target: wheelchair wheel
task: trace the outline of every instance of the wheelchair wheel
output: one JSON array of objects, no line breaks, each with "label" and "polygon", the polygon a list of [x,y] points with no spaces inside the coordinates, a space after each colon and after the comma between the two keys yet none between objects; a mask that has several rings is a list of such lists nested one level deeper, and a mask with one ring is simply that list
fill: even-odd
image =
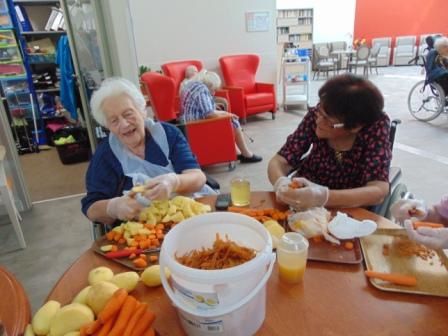
[{"label": "wheelchair wheel", "polygon": [[441,86],[436,83],[432,83],[425,85],[425,81],[423,80],[413,86],[408,96],[408,107],[412,116],[418,120],[423,121],[430,121],[435,119],[443,112],[445,104],[445,95]]}]

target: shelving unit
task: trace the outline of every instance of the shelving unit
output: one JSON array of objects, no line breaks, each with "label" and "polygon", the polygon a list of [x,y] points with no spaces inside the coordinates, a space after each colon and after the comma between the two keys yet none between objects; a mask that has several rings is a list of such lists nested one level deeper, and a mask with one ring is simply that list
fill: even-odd
[{"label": "shelving unit", "polygon": [[282,9],[278,10],[277,19],[277,43],[282,44],[287,43],[291,43],[302,49],[312,49],[313,41],[313,9]]},{"label": "shelving unit", "polygon": [[281,75],[283,94],[283,101],[282,101],[284,110],[286,111],[289,105],[308,104],[309,96],[310,74],[311,65],[309,57],[305,56],[306,57],[298,57],[293,61],[289,58],[284,57],[282,61],[281,71]]}]

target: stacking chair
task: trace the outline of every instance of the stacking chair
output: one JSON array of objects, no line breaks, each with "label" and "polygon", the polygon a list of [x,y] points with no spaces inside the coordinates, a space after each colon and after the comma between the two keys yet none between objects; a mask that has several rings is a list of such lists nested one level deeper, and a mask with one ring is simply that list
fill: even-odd
[{"label": "stacking chair", "polygon": [[30,322],[31,318],[31,313],[30,304],[24,289],[14,275],[4,268],[0,266],[0,291],[1,295],[0,304],[0,335],[8,335],[13,336],[24,335],[26,327]]},{"label": "stacking chair", "polygon": [[338,51],[346,51],[347,49],[347,42],[343,41],[337,41],[335,42],[331,42],[330,45],[330,55],[332,55],[335,59],[336,62],[337,60],[337,69],[339,70],[347,67],[348,62],[350,58],[349,55],[345,54],[338,54],[335,58],[333,52]]},{"label": "stacking chair", "polygon": [[381,38],[373,38],[371,43],[372,47],[379,43],[380,47],[380,50],[377,57],[377,66],[387,66],[390,64],[390,60],[391,48],[392,38],[388,37],[383,37]]},{"label": "stacking chair", "polygon": [[370,54],[368,58],[368,63],[371,75],[373,73],[372,68],[375,68],[376,74],[378,74],[378,55],[380,51],[381,47],[379,44],[375,44],[370,50]]},{"label": "stacking chair", "polygon": [[355,75],[357,72],[357,68],[359,67],[363,67],[363,76],[367,78],[368,77],[369,67],[369,60],[370,50],[367,46],[363,45],[358,48],[356,54],[355,59],[349,62],[348,65],[349,72],[352,72],[353,66],[355,69]]},{"label": "stacking chair", "polygon": [[400,36],[396,38],[396,42],[395,47],[393,51],[393,65],[408,65],[410,60],[414,59],[417,53],[416,40],[416,36]]},{"label": "stacking chair", "polygon": [[315,79],[317,73],[317,78],[318,80],[321,72],[326,74],[327,80],[329,77],[329,72],[332,71],[335,73],[337,64],[335,60],[330,56],[330,50],[327,45],[322,45],[316,48],[315,47],[316,59],[317,57],[316,64],[316,69],[313,76],[313,79]]}]

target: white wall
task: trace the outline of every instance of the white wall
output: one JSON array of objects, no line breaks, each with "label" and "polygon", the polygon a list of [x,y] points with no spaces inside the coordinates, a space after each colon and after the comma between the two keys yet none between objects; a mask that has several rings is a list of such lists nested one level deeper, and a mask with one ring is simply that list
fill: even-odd
[{"label": "white wall", "polygon": [[[176,60],[197,59],[202,61],[207,69],[216,71],[219,67],[218,60],[220,56],[232,54],[255,53],[261,56],[261,63],[256,80],[274,82],[276,74],[276,30],[275,26],[276,10],[276,0],[165,0],[161,1],[135,0],[129,0],[130,8],[134,29],[138,63],[149,67],[153,70],[160,69],[160,65],[166,62]],[[252,11],[270,11],[271,26],[268,32],[246,32],[245,19],[245,13]]]},{"label": "white wall", "polygon": [[356,0],[340,0],[336,1],[328,0],[303,0],[299,1],[295,0],[277,0],[277,9],[298,8],[314,8],[313,39],[313,43],[340,41],[346,41],[351,43],[353,39]]}]

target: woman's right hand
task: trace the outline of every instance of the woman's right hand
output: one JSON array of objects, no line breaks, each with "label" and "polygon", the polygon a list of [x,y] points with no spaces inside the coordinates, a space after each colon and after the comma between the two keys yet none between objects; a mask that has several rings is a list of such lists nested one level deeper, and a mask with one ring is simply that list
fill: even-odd
[{"label": "woman's right hand", "polygon": [[124,196],[113,198],[108,201],[107,207],[106,211],[107,215],[113,218],[121,220],[131,220],[137,217],[142,209],[143,209],[143,205],[134,198],[124,195]]},{"label": "woman's right hand", "polygon": [[391,213],[394,218],[401,223],[402,223],[406,220],[411,218],[415,218],[419,220],[426,218],[428,211],[423,201],[421,200],[407,199],[409,200],[400,200],[395,203],[391,206]]}]

